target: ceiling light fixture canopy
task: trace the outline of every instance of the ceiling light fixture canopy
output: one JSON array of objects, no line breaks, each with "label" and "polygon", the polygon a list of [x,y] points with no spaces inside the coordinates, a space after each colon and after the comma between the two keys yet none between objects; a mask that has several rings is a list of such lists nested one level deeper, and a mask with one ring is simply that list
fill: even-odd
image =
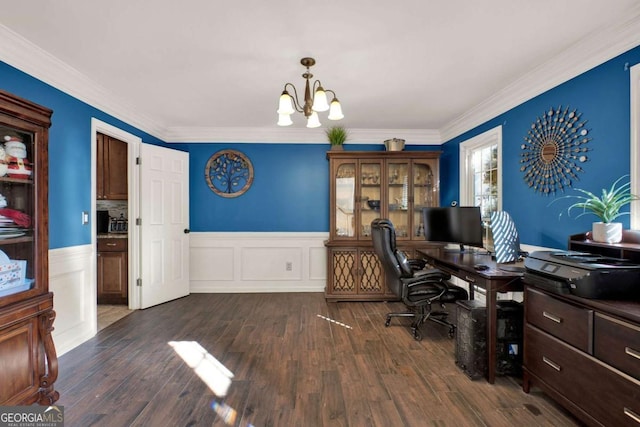
[{"label": "ceiling light fixture canopy", "polygon": [[[314,75],[310,71],[310,67],[316,64],[314,58],[305,57],[301,59],[300,63],[308,69],[301,75],[305,80],[305,86],[304,103],[302,104],[298,101],[298,97],[296,89],[294,85],[290,83],[285,83],[283,92],[280,97],[278,111],[279,119],[277,124],[280,126],[290,126],[293,122],[290,116],[296,112],[303,113],[307,119],[307,127],[312,128],[321,126],[317,112],[329,111],[328,119],[333,120],[339,120],[344,117],[340,104],[334,91],[323,88],[321,83],[318,79],[309,84]],[[333,98],[330,104],[327,101],[327,93],[332,94]],[[289,94],[288,88],[293,91],[294,97]]]}]

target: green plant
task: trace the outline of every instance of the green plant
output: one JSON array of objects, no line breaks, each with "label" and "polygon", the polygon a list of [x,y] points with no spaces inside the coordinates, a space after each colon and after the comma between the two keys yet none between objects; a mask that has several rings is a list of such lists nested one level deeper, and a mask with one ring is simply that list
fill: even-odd
[{"label": "green plant", "polygon": [[610,189],[604,188],[600,197],[589,191],[578,188],[574,189],[583,195],[570,195],[558,198],[551,202],[552,203],[562,199],[574,199],[579,200],[567,208],[567,215],[571,215],[572,210],[579,209],[583,211],[576,216],[579,217],[588,214],[592,214],[598,217],[603,223],[610,223],[620,216],[629,214],[629,212],[620,212],[621,208],[640,198],[630,192],[630,181],[618,186],[619,182],[629,175],[624,175],[616,180],[613,184]]},{"label": "green plant", "polygon": [[347,140],[348,136],[348,132],[344,127],[340,126],[334,126],[325,130],[326,135],[331,145],[342,145]]}]

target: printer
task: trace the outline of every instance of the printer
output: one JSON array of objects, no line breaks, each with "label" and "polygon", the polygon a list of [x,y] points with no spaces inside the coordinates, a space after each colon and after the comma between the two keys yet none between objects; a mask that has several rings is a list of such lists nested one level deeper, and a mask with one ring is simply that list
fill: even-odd
[{"label": "printer", "polygon": [[622,300],[640,300],[640,264],[636,264],[626,260],[582,252],[568,251],[534,251],[524,260],[525,270],[523,280],[526,284],[559,294],[568,294],[591,299]]}]

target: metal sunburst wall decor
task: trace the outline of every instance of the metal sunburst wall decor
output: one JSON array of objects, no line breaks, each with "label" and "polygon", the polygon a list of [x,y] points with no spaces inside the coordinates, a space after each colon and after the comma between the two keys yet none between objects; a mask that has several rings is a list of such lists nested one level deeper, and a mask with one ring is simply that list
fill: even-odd
[{"label": "metal sunburst wall decor", "polygon": [[581,165],[589,160],[587,154],[589,148],[585,145],[591,140],[589,136],[589,130],[585,128],[586,120],[580,120],[581,114],[567,107],[560,106],[556,108],[551,107],[533,122],[530,129],[524,138],[525,142],[521,146],[520,171],[524,173],[523,177],[528,186],[534,190],[546,195],[554,194],[572,186],[573,181],[578,179],[578,172],[584,171]]},{"label": "metal sunburst wall decor", "polygon": [[237,197],[245,193],[250,187],[253,181],[254,175],[253,167],[251,162],[246,155],[238,151],[229,149],[225,149],[217,152],[212,155],[208,161],[205,168],[205,179],[208,185],[213,192],[223,197],[230,198]]}]

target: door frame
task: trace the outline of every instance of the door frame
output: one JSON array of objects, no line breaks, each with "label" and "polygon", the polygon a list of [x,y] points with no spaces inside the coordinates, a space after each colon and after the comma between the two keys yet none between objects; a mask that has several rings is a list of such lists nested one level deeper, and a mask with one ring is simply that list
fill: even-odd
[{"label": "door frame", "polygon": [[[136,160],[139,156],[142,139],[139,137],[98,119],[91,117],[91,205],[92,233],[92,286],[97,289],[97,223],[96,219],[97,193],[96,189],[97,183],[97,133],[99,132],[127,143],[128,201],[128,217],[129,221],[128,236],[128,309],[138,309],[140,305],[140,294],[139,289],[136,285],[137,279],[140,275],[140,243],[139,228],[135,224],[135,219],[139,217],[140,184],[139,169],[136,164]],[[97,300],[93,303],[97,306]]]}]

